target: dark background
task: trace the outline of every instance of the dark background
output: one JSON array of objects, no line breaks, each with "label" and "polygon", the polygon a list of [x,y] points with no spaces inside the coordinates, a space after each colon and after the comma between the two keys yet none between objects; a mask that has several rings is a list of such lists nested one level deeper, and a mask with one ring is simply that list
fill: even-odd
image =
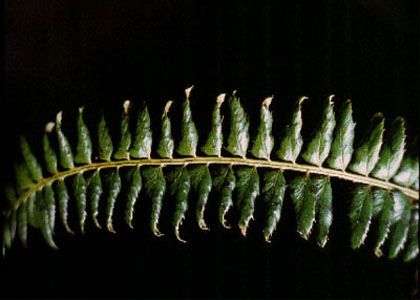
[{"label": "dark background", "polygon": [[[53,120],[58,110],[64,110],[64,129],[69,136],[74,136],[74,120],[77,106],[85,105],[89,122],[94,125],[103,110],[116,131],[122,100],[132,99],[136,108],[142,101],[148,102],[155,127],[165,101],[171,99],[182,100],[183,89],[193,83],[192,108],[199,131],[204,135],[210,121],[209,113],[216,94],[237,89],[255,129],[260,101],[274,93],[274,134],[278,138],[281,129],[288,120],[294,103],[298,97],[305,95],[311,98],[304,106],[304,138],[309,135],[320,116],[320,105],[328,95],[335,94],[337,107],[347,99],[352,98],[357,124],[356,134],[359,138],[375,111],[383,111],[388,121],[399,115],[406,117],[410,139],[418,132],[419,68],[419,1],[367,1],[173,1],[5,1],[5,48],[5,76],[2,106],[2,148],[6,159],[1,168],[2,183],[11,178],[12,162],[18,159],[17,135],[25,134],[38,155],[44,123]],[[313,238],[306,242],[297,235],[294,210],[287,195],[279,226],[270,245],[264,242],[261,233],[264,208],[257,198],[256,221],[252,222],[247,240],[241,237],[236,227],[227,232],[216,221],[215,197],[210,199],[206,216],[211,232],[201,232],[196,226],[191,208],[181,232],[189,242],[186,246],[176,241],[171,234],[169,215],[172,206],[165,205],[161,223],[166,236],[158,240],[149,232],[148,223],[150,204],[142,194],[136,209],[136,230],[128,230],[121,221],[116,220],[117,235],[94,229],[90,218],[86,235],[68,236],[59,225],[56,239],[61,249],[57,252],[48,248],[37,231],[30,232],[29,249],[25,250],[17,243],[1,264],[1,295],[7,297],[106,297],[191,298],[208,297],[249,298],[254,297],[293,298],[407,298],[415,287],[415,264],[404,264],[400,258],[393,261],[376,258],[373,253],[374,229],[364,248],[356,251],[350,249],[350,234],[347,213],[352,190],[350,185],[334,180],[334,218],[329,241],[325,249],[318,248]],[[179,118],[179,105],[176,103],[172,117],[175,124]],[[232,224],[236,218],[233,212],[228,217]]]}]

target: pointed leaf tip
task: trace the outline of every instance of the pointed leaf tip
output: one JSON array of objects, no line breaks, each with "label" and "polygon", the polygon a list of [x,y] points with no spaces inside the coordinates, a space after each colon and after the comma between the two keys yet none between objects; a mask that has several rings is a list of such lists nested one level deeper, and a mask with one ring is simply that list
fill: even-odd
[{"label": "pointed leaf tip", "polygon": [[56,124],[61,124],[62,120],[62,116],[63,112],[61,111],[57,113],[56,116]]},{"label": "pointed leaf tip", "polygon": [[170,100],[166,102],[164,109],[164,113],[167,114],[169,111],[174,101],[172,100]]},{"label": "pointed leaf tip", "polygon": [[55,123],[53,122],[48,122],[45,126],[45,132],[48,133],[52,132],[53,128],[54,130]]},{"label": "pointed leaf tip", "polygon": [[190,97],[191,90],[192,90],[194,86],[193,85],[191,86],[190,87],[185,89],[185,95],[188,100]]},{"label": "pointed leaf tip", "polygon": [[131,101],[130,103],[130,100],[125,100],[123,104],[124,113],[127,115],[129,111]]},{"label": "pointed leaf tip", "polygon": [[309,100],[309,97],[305,96],[303,96],[299,98],[298,101],[298,105],[302,105],[302,104],[305,100]]},{"label": "pointed leaf tip", "polygon": [[218,95],[216,99],[216,103],[218,104],[221,104],[225,101],[226,93],[222,93]]},{"label": "pointed leaf tip", "polygon": [[269,108],[270,104],[271,105],[273,98],[273,96],[269,97],[268,97],[265,99],[264,100],[262,103],[263,106],[267,108]]}]

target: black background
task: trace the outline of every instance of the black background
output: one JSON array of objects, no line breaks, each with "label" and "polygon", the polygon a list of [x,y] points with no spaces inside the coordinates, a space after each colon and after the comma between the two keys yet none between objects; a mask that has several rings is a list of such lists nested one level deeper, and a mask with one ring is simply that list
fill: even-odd
[{"label": "black background", "polygon": [[[194,83],[192,107],[199,131],[204,135],[210,121],[210,110],[218,93],[237,89],[255,129],[260,101],[270,95],[276,96],[272,106],[275,118],[274,135],[278,137],[298,97],[305,95],[311,98],[304,106],[304,136],[308,137],[320,116],[320,105],[328,95],[335,94],[337,108],[347,99],[352,99],[357,123],[356,134],[359,138],[375,111],[383,111],[388,121],[399,115],[406,117],[410,139],[418,132],[419,66],[419,1],[363,1],[9,1],[5,1],[5,89],[2,104],[2,148],[5,152],[1,172],[3,183],[11,178],[12,162],[17,159],[17,135],[25,134],[38,155],[43,127],[60,110],[64,111],[64,129],[69,136],[74,136],[74,120],[77,106],[85,105],[89,122],[94,125],[103,110],[116,132],[122,100],[133,99],[134,109],[143,101],[148,102],[155,127],[165,100],[177,99],[172,116],[173,124],[179,123],[179,105],[184,88]],[[59,225],[56,239],[61,249],[55,252],[46,246],[39,232],[31,232],[28,250],[16,244],[0,266],[3,277],[0,290],[3,297],[109,297],[188,298],[211,297],[246,298],[251,297],[296,298],[407,298],[415,287],[415,264],[405,264],[399,259],[392,261],[376,258],[373,253],[374,230],[363,249],[351,251],[347,209],[352,189],[350,185],[334,180],[334,221],[326,248],[320,249],[312,238],[307,242],[297,236],[294,211],[288,197],[285,202],[281,221],[270,245],[262,239],[263,206],[257,201],[256,221],[252,221],[248,239],[242,238],[236,226],[228,232],[216,222],[215,198],[211,197],[206,216],[211,232],[201,232],[196,226],[191,208],[181,234],[190,242],[184,246],[173,238],[170,227],[170,203],[164,209],[161,228],[167,234],[161,239],[153,237],[148,228],[150,203],[142,194],[136,209],[136,230],[128,230],[120,220],[116,220],[117,235],[94,229],[89,218],[87,234],[68,237]],[[234,212],[227,217],[234,223]]]}]

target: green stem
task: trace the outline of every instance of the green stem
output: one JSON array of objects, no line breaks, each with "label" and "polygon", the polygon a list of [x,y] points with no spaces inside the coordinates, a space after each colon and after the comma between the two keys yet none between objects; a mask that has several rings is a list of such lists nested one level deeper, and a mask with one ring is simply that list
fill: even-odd
[{"label": "green stem", "polygon": [[43,188],[46,184],[51,183],[59,179],[63,179],[70,176],[88,171],[109,168],[139,166],[160,166],[177,165],[200,164],[227,164],[232,165],[260,167],[293,171],[305,173],[322,175],[339,178],[357,183],[366,184],[375,187],[391,190],[398,189],[409,197],[414,201],[418,201],[419,197],[417,190],[374,178],[342,171],[309,165],[286,162],[273,161],[257,159],[234,157],[188,157],[186,158],[157,158],[130,160],[111,161],[101,162],[95,162],[90,164],[78,166],[55,174],[36,183],[21,195],[14,204],[16,208],[29,197],[29,195]]}]

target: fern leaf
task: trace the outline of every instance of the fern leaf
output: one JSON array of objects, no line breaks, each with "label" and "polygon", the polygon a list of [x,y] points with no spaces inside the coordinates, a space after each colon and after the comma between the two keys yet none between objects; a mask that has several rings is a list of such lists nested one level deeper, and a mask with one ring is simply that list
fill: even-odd
[{"label": "fern leaf", "polygon": [[123,105],[124,110],[121,118],[120,133],[120,137],[118,146],[116,150],[113,155],[114,158],[118,160],[122,160],[129,159],[130,157],[129,150],[131,143],[131,136],[129,122],[129,115],[130,101],[126,100]]},{"label": "fern leaf", "polygon": [[162,203],[166,190],[166,181],[161,167],[147,167],[142,171],[145,189],[152,201],[151,215],[151,219],[150,223],[151,229],[154,235],[159,237],[163,235],[160,231],[158,227],[160,214],[162,207]]},{"label": "fern leaf", "polygon": [[37,221],[35,209],[35,205],[36,195],[39,193],[37,192],[32,194],[28,197],[28,198],[26,202],[27,204],[27,209],[28,223],[35,228],[39,228],[39,225]]},{"label": "fern leaf", "polygon": [[121,190],[121,178],[119,174],[119,170],[118,168],[116,169],[111,171],[111,172],[108,177],[109,183],[109,188],[108,195],[106,203],[106,217],[105,215],[107,229],[111,232],[116,233],[113,226],[113,219],[112,221],[114,210],[115,204],[118,196]]},{"label": "fern leaf", "polygon": [[56,154],[51,145],[49,138],[49,136],[55,125],[53,122],[49,122],[45,127],[45,132],[43,138],[43,149],[44,159],[47,170],[50,174],[56,174],[58,171],[57,167],[58,163],[57,162],[57,158]]},{"label": "fern leaf", "polygon": [[291,197],[294,204],[297,216],[297,231],[304,239],[308,239],[312,229],[315,220],[316,202],[315,194],[312,186],[311,179],[307,176],[301,176],[296,178],[292,181],[290,185],[291,193]]},{"label": "fern leaf", "polygon": [[34,183],[31,176],[30,172],[26,164],[24,163],[15,163],[14,165],[15,173],[15,177],[16,187],[17,191],[19,194],[30,188]]},{"label": "fern leaf", "polygon": [[330,179],[328,176],[319,176],[321,177],[316,177],[311,180],[312,182],[316,200],[316,205],[318,224],[319,230],[318,228],[317,242],[320,247],[324,247],[328,240],[329,230],[332,223],[333,216],[332,205],[332,191]]},{"label": "fern leaf", "polygon": [[43,178],[42,171],[41,167],[31,150],[29,145],[26,139],[22,135],[20,138],[20,146],[23,158],[32,178],[35,182],[39,181]]},{"label": "fern leaf", "polygon": [[[70,144],[61,127],[62,112],[57,113],[56,122],[46,124],[42,142],[45,171],[41,166],[25,138],[19,139],[23,162],[15,163],[15,182],[6,186],[5,193],[9,205],[4,212],[3,237],[3,251],[10,248],[17,234],[23,245],[27,245],[28,225],[40,229],[49,247],[58,248],[53,239],[58,216],[66,232],[73,233],[68,223],[72,216],[69,212],[69,203],[74,197],[80,230],[84,233],[87,214],[87,199],[93,224],[99,228],[100,198],[104,192],[101,175],[105,180],[107,195],[104,214],[107,230],[114,232],[113,221],[119,212],[113,211],[123,183],[127,182],[126,199],[123,216],[129,227],[133,228],[135,204],[143,187],[151,202],[150,228],[154,235],[161,236],[159,221],[167,186],[173,200],[172,225],[176,238],[185,243],[179,232],[189,206],[193,205],[198,226],[204,230],[208,230],[204,215],[211,190],[218,196],[218,218],[223,227],[230,228],[225,216],[233,205],[238,211],[238,225],[242,235],[246,236],[250,221],[254,217],[255,203],[260,193],[266,208],[263,233],[266,241],[270,240],[280,220],[283,202],[290,200],[285,197],[287,172],[301,173],[290,182],[290,195],[296,211],[298,233],[308,240],[316,221],[317,232],[316,241],[323,248],[328,241],[333,218],[333,195],[330,177],[353,181],[356,188],[349,212],[351,227],[351,247],[358,248],[365,242],[372,219],[378,227],[374,252],[378,256],[382,255],[382,249],[389,238],[388,257],[394,258],[405,249],[404,260],[409,261],[418,256],[418,161],[416,140],[405,153],[405,125],[402,118],[397,118],[385,135],[383,114],[375,114],[370,128],[354,151],[355,129],[350,101],[344,102],[336,124],[332,96],[326,102],[320,124],[308,142],[304,146],[301,133],[303,124],[301,106],[306,97],[299,98],[290,122],[283,132],[274,157],[281,160],[271,160],[274,138],[272,130],[273,118],[270,109],[272,97],[265,99],[261,106],[259,123],[251,140],[248,118],[235,91],[229,101],[230,119],[225,148],[229,154],[222,154],[223,140],[223,119],[221,107],[226,94],[219,94],[212,114],[210,131],[204,144],[200,146],[202,156],[197,156],[199,135],[192,117],[189,88],[185,90],[180,127],[180,140],[174,141],[169,113],[173,101],[168,101],[163,111],[158,138],[154,140],[148,108],[145,104],[138,112],[133,136],[129,124],[129,101],[124,102],[119,136],[115,148],[103,113],[100,119],[94,146],[84,119],[83,108],[79,109],[76,125],[77,137],[74,158]],[[53,128],[57,136],[58,148],[49,141]],[[120,177],[121,167],[127,168],[127,176]],[[66,180],[73,182],[70,194],[67,189]],[[173,157],[175,143],[177,152],[181,157]],[[189,197],[191,191],[195,194],[190,203]],[[155,145],[156,159],[151,145]]]},{"label": "fern leaf", "polygon": [[243,168],[237,169],[236,176],[236,196],[238,203],[238,208],[240,211],[240,216],[238,224],[242,235],[246,237],[248,226],[250,221],[253,217],[255,202],[256,197],[258,196],[260,191],[259,182],[259,178],[258,173],[256,168],[252,167],[245,167]]},{"label": "fern leaf", "polygon": [[257,158],[261,158],[263,159],[270,160],[271,151],[272,151],[274,143],[274,139],[272,135],[272,125],[273,121],[272,114],[269,109],[272,99],[272,97],[267,97],[263,102],[261,108],[260,118],[260,122],[257,134],[250,151],[253,156]]},{"label": "fern leaf", "polygon": [[185,90],[186,98],[183,104],[183,110],[181,128],[181,139],[176,149],[177,153],[183,156],[196,156],[196,150],[198,142],[198,133],[193,120],[192,119],[192,115],[190,107],[190,102],[189,97],[192,87]]},{"label": "fern leaf", "polygon": [[314,135],[307,145],[306,150],[302,153],[302,157],[309,163],[314,165],[321,166],[325,160],[328,156],[330,151],[332,140],[332,136],[336,123],[333,108],[332,95],[328,99],[324,109],[321,123],[318,129],[316,130]]},{"label": "fern leaf", "polygon": [[238,156],[244,157],[245,159],[249,143],[250,136],[249,135],[249,122],[244,110],[240,103],[240,99],[236,95],[235,91],[229,101],[230,112],[231,116],[230,125],[230,129],[228,138],[227,142],[228,142],[226,149],[233,155]]},{"label": "fern leaf", "polygon": [[83,119],[83,115],[84,107],[79,108],[79,113],[77,121],[78,140],[77,145],[77,149],[76,154],[74,158],[74,161],[79,164],[86,164],[91,163],[92,149],[92,144],[90,136],[89,131]]},{"label": "fern leaf", "polygon": [[411,216],[410,225],[408,233],[408,244],[404,257],[404,261],[408,262],[409,261],[413,260],[417,256],[419,252],[418,233],[418,227],[419,219],[418,206],[416,206],[412,212]]},{"label": "fern leaf", "polygon": [[45,204],[45,209],[47,210],[48,214],[49,225],[51,230],[52,234],[54,234],[55,224],[55,220],[56,208],[54,192],[51,184],[46,184],[48,185],[45,185],[42,191],[43,193],[43,197]]},{"label": "fern leaf", "polygon": [[191,180],[191,186],[194,191],[198,194],[198,198],[196,210],[196,216],[198,225],[200,229],[205,230],[209,230],[204,219],[204,215],[205,209],[212,186],[212,180],[210,172],[207,166],[194,166],[189,169],[189,173]]},{"label": "fern leaf", "polygon": [[40,225],[41,231],[45,240],[50,247],[54,249],[58,249],[58,248],[53,239],[53,231],[51,227],[51,225],[50,214],[48,205],[49,205],[42,193],[38,193],[37,196],[35,203],[36,212],[37,218],[37,223]]},{"label": "fern leaf", "polygon": [[233,171],[231,167],[220,166],[215,169],[213,176],[213,183],[214,189],[218,192],[220,199],[218,216],[219,220],[223,227],[229,229],[230,225],[226,221],[225,217],[230,208],[233,206],[233,199],[232,195],[234,190],[236,186],[236,178]]},{"label": "fern leaf", "polygon": [[181,238],[179,230],[185,217],[185,214],[188,208],[188,197],[191,186],[190,176],[186,167],[184,166],[182,167],[177,167],[168,174],[168,180],[170,184],[170,192],[171,196],[175,197],[175,206],[172,225],[173,223],[174,231],[175,235],[178,240],[185,243],[186,241]]},{"label": "fern leaf", "polygon": [[101,225],[100,225],[98,220],[99,208],[99,203],[102,193],[103,195],[102,181],[101,179],[99,170],[96,170],[89,179],[87,190],[91,211],[91,216],[94,223],[97,228],[101,229]]},{"label": "fern leaf", "polygon": [[384,119],[382,113],[377,113],[372,119],[371,124],[371,128],[365,136],[362,143],[355,151],[355,153],[351,163],[349,166],[349,170],[353,171],[353,172],[367,176],[369,175],[375,166],[379,159],[379,153],[382,146],[382,142],[384,130]]},{"label": "fern leaf", "polygon": [[70,228],[68,222],[68,206],[69,196],[67,188],[65,184],[64,180],[59,180],[57,183],[56,187],[57,195],[58,209],[61,220],[63,225],[67,232],[71,233],[69,234],[74,234],[74,233]]},{"label": "fern leaf", "polygon": [[131,171],[129,182],[130,181],[129,185],[129,190],[127,194],[127,202],[125,210],[125,220],[129,227],[133,229],[133,223],[132,225],[133,220],[134,208],[136,202],[138,198],[138,196],[142,188],[142,178],[140,172],[140,168],[135,168],[132,173]]},{"label": "fern leaf", "polygon": [[220,108],[223,103],[225,99],[226,94],[220,94],[216,100],[216,104],[213,111],[212,118],[212,126],[209,134],[205,144],[201,148],[202,152],[209,156],[216,156],[221,157],[221,151],[223,143],[223,138],[222,127],[223,119],[221,115]]},{"label": "fern leaf", "polygon": [[261,193],[264,201],[268,207],[267,214],[266,225],[263,231],[266,242],[270,242],[271,237],[280,219],[281,213],[286,187],[286,181],[283,175],[282,171],[274,170],[269,170],[264,173],[263,180],[264,185],[261,190]]},{"label": "fern leaf", "polygon": [[130,156],[134,158],[150,158],[151,154],[152,144],[152,134],[150,120],[149,112],[146,105],[138,114],[137,121],[133,143],[130,150]]},{"label": "fern leaf", "polygon": [[334,137],[331,146],[331,151],[329,156],[327,160],[327,165],[335,169],[343,170],[344,172],[351,160],[353,152],[354,131],[356,124],[353,120],[352,113],[352,106],[350,100],[347,100],[343,105],[340,111],[340,113],[334,133]]},{"label": "fern leaf", "polygon": [[76,201],[76,205],[78,213],[79,220],[79,224],[81,232],[84,233],[84,227],[87,215],[86,210],[87,194],[86,196],[87,191],[86,182],[84,177],[82,173],[78,173],[74,178],[73,183],[74,196]]},{"label": "fern leaf", "polygon": [[373,196],[372,191],[370,186],[358,185],[356,188],[351,206],[349,215],[352,228],[352,232],[351,241],[352,248],[358,248],[362,245],[366,238],[370,225],[373,212]]},{"label": "fern leaf", "polygon": [[393,198],[389,191],[378,189],[373,192],[374,204],[374,216],[379,214],[378,227],[378,236],[374,252],[378,257],[383,255],[381,248],[388,236],[392,220],[394,203]]},{"label": "fern leaf", "polygon": [[16,214],[16,210],[12,210],[11,212],[10,210],[6,216],[5,221],[3,225],[3,254],[4,256],[5,248],[10,250],[13,241],[16,229],[16,221],[17,223]]},{"label": "fern leaf", "polygon": [[98,147],[99,159],[105,161],[109,161],[111,160],[111,156],[113,152],[113,144],[109,129],[106,123],[105,117],[106,116],[102,115],[98,127]]},{"label": "fern leaf", "polygon": [[404,247],[405,243],[407,239],[410,219],[411,212],[408,201],[407,197],[403,194],[397,191],[393,193],[394,201],[395,205],[394,212],[394,220],[395,224],[391,234],[391,238],[388,257],[391,258],[395,258]]},{"label": "fern leaf", "polygon": [[165,158],[172,158],[173,154],[174,146],[174,141],[172,137],[171,123],[168,114],[173,101],[168,101],[165,106],[164,111],[162,117],[162,121],[161,134],[158,147],[157,149],[157,153],[160,157]]},{"label": "fern leaf", "polygon": [[294,163],[298,157],[300,153],[301,149],[303,145],[303,139],[301,135],[302,126],[303,126],[301,107],[304,100],[309,99],[306,97],[301,97],[298,101],[294,112],[292,116],[290,124],[286,126],[283,136],[281,140],[279,149],[276,153],[277,157],[282,160],[287,161]]},{"label": "fern leaf", "polygon": [[409,187],[413,185],[419,177],[419,162],[417,154],[417,141],[415,140],[410,146],[403,159],[400,167],[398,171],[392,179],[395,183]]},{"label": "fern leaf", "polygon": [[70,169],[74,168],[74,162],[73,153],[71,149],[71,147],[67,138],[64,134],[61,129],[62,119],[62,112],[59,112],[56,117],[55,129],[56,129],[57,138],[59,146],[59,161],[62,168],[66,169]]},{"label": "fern leaf", "polygon": [[24,203],[26,204],[20,206],[17,211],[17,221],[18,227],[17,227],[19,238],[23,246],[26,247],[27,245],[27,231],[28,219],[27,208],[28,202]]},{"label": "fern leaf", "polygon": [[389,139],[384,144],[381,149],[379,156],[379,160],[375,166],[374,170],[372,172],[372,176],[380,179],[389,180],[397,171],[400,165],[403,158],[405,143],[405,128],[404,121],[402,118],[398,118],[391,124],[391,129],[389,135],[385,138]]}]

